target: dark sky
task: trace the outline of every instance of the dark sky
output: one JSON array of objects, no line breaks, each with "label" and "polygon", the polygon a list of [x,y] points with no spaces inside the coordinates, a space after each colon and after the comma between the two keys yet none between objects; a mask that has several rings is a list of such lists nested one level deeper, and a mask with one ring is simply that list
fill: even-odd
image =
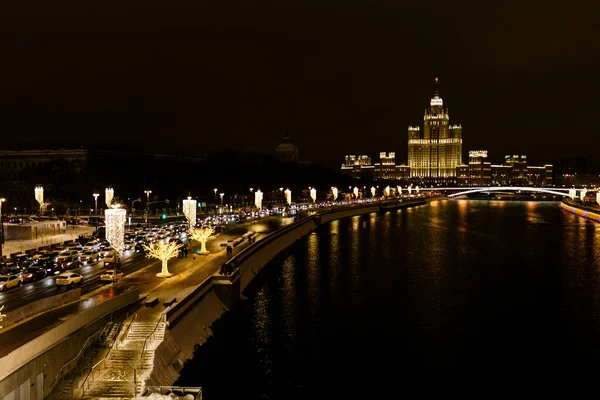
[{"label": "dark sky", "polygon": [[346,153],[365,153],[374,156],[380,151],[396,151],[400,162],[406,161],[407,125],[422,124],[423,112],[432,93],[434,76],[440,76],[440,90],[452,122],[464,125],[464,150],[489,149],[492,161],[499,161],[507,151],[527,154],[531,162],[547,162],[566,155],[595,156],[599,147],[600,93],[598,79],[600,61],[600,9],[596,2],[536,1],[475,2],[447,1],[360,0],[286,0],[92,1],[67,2],[14,2],[0,6],[0,107],[0,124],[4,143],[11,144],[55,139],[71,146],[106,140],[135,141],[143,148],[181,149],[185,153],[231,148],[263,152],[274,150],[287,126],[304,159],[338,164]]}]

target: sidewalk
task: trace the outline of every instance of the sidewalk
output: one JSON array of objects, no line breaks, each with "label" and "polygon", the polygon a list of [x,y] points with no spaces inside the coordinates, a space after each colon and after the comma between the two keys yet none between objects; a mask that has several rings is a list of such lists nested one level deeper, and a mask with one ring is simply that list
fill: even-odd
[{"label": "sidewalk", "polygon": [[23,253],[28,250],[36,249],[53,244],[62,243],[66,241],[75,240],[81,235],[88,236],[92,234],[95,230],[94,227],[70,225],[63,234],[55,235],[49,237],[29,240],[6,240],[3,246],[3,253],[7,258],[10,254],[19,253]]},{"label": "sidewalk", "polygon": [[[176,258],[171,260],[168,267],[173,276],[166,279],[156,277],[156,273],[160,272],[161,265],[159,261],[151,266],[125,277],[122,282],[130,280],[129,284],[140,286],[141,296],[147,295],[149,299],[155,297],[159,299],[159,304],[153,307],[141,307],[138,311],[138,320],[148,322],[157,321],[159,315],[167,308],[163,303],[172,299],[181,300],[189,294],[206,279],[218,272],[222,263],[228,260],[226,253],[226,247],[220,246],[220,244],[242,236],[242,233],[233,235],[222,235],[209,242],[208,248],[211,253],[206,255],[200,255],[193,252],[198,246],[193,246],[187,258],[180,259]],[[233,256],[250,245],[246,241],[233,248]],[[269,233],[257,228],[255,236],[257,241],[265,237]]]}]

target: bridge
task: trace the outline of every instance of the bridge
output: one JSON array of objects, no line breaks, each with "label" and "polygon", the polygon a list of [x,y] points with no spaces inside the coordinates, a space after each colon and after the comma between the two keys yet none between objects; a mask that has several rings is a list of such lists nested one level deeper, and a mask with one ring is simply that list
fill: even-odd
[{"label": "bridge", "polygon": [[[448,197],[454,197],[476,193],[483,193],[494,192],[509,191],[526,192],[550,194],[560,196],[568,196],[572,188],[537,187],[504,186],[487,186],[483,187],[449,187],[419,188],[420,191],[456,191],[456,193],[449,194]],[[577,189],[581,191],[586,189]]]}]

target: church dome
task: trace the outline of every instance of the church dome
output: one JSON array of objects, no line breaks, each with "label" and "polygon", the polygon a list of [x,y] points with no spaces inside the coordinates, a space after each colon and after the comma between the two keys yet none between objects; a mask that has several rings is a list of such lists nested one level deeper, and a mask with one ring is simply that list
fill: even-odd
[{"label": "church dome", "polygon": [[277,152],[275,153],[284,152],[298,152],[298,150],[294,143],[282,143],[278,145],[275,151]]},{"label": "church dome", "polygon": [[287,130],[286,131],[282,143],[279,144],[275,150],[276,157],[279,161],[284,162],[295,162],[299,161],[299,151],[297,147],[292,142]]}]

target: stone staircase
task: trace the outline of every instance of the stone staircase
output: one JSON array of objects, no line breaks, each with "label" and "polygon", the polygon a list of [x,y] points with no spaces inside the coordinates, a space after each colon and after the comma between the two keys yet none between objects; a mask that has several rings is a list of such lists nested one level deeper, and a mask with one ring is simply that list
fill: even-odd
[{"label": "stone staircase", "polygon": [[111,349],[105,360],[88,384],[84,392],[84,397],[125,398],[132,398],[143,389],[143,374],[152,369],[154,360],[154,350],[163,339],[166,326],[164,322],[148,322],[133,322],[129,328],[125,338],[118,340],[117,345]]}]

